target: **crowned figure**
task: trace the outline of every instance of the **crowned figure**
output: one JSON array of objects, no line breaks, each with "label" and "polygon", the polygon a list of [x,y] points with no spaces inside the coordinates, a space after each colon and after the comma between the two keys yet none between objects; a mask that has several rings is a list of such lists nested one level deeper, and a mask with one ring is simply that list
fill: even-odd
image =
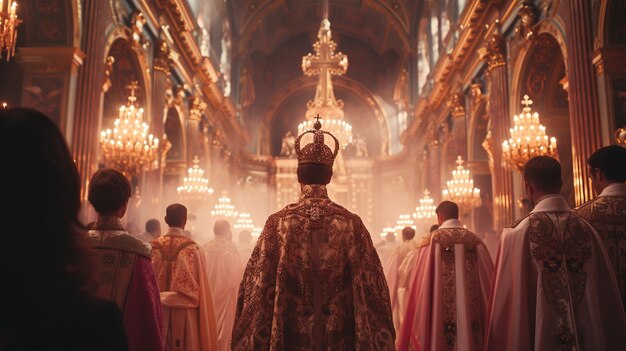
[{"label": "crowned figure", "polygon": [[[370,235],[359,217],[329,199],[326,188],[331,179],[333,163],[339,151],[339,141],[330,133],[322,129],[318,116],[313,129],[298,136],[295,143],[295,149],[298,160],[298,180],[301,185],[301,196],[299,201],[270,216],[267,221],[247,266],[240,286],[232,339],[232,350],[393,350],[395,339],[388,289],[379,258],[374,248]],[[301,148],[301,138],[307,134],[313,134],[313,142]],[[324,143],[325,136],[333,139],[334,150]]]}]

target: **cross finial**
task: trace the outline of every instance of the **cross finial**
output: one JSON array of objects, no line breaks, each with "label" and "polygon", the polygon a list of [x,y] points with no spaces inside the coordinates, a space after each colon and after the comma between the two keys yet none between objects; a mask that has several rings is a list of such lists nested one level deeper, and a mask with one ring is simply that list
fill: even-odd
[{"label": "cross finial", "polygon": [[423,193],[424,195],[424,197],[429,197],[430,193],[428,189],[425,189]]},{"label": "cross finial", "polygon": [[199,166],[200,161],[198,157],[199,156],[194,156],[194,158],[192,162],[193,162],[194,166]]},{"label": "cross finial", "polygon": [[528,95],[524,95],[523,100],[521,102],[522,105],[524,105],[524,109],[530,109],[530,107],[533,103],[533,102],[529,97]]},{"label": "cross finial", "polygon": [[464,167],[462,166],[464,162],[461,157],[462,156],[458,156],[456,162],[458,166],[456,167],[462,167],[460,168]]},{"label": "cross finial", "polygon": [[125,89],[129,90],[129,94],[128,100],[131,102],[135,102],[137,99],[135,95],[135,91],[139,89],[139,86],[138,81],[133,81],[125,87],[127,88]]},{"label": "cross finial", "polygon": [[316,120],[316,122],[320,122],[321,124],[320,120],[322,117],[318,114],[314,117]]}]

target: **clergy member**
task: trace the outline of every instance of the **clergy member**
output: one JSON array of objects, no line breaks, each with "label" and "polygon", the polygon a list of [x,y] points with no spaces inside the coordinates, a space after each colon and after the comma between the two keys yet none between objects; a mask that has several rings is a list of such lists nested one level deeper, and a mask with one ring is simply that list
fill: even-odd
[{"label": "clergy member", "polygon": [[459,209],[456,203],[444,200],[436,209],[439,228],[426,236],[419,245],[417,253],[416,268],[407,296],[407,308],[399,334],[398,343],[398,350],[420,350],[424,351],[455,350],[480,351],[484,346],[483,338],[486,325],[487,307],[493,269],[493,265],[487,248],[478,236],[465,228],[459,219]]},{"label": "clergy member", "polygon": [[406,226],[402,231],[402,238],[403,242],[394,249],[389,258],[389,264],[384,269],[385,276],[387,280],[390,291],[390,301],[392,309],[394,325],[395,330],[399,330],[401,320],[403,316],[401,314],[401,305],[399,301],[398,289],[400,288],[400,279],[399,281],[400,266],[409,253],[417,248],[413,240],[415,236],[415,229]]},{"label": "clergy member", "polygon": [[238,287],[243,275],[243,265],[237,249],[235,245],[232,241],[232,232],[229,222],[225,220],[217,220],[214,225],[214,238],[203,247],[207,260],[207,270],[213,298],[217,323],[217,330],[219,350],[230,350],[231,335],[234,323],[237,300]]},{"label": "clergy member", "polygon": [[564,198],[558,195],[562,187],[560,163],[556,160],[545,156],[537,156],[528,161],[523,170],[526,194],[534,208],[529,215],[503,231],[496,260],[493,289],[491,295],[488,328],[486,339],[488,350],[621,350],[626,344],[626,328],[622,304],[614,274],[600,238],[590,225],[570,209]]},{"label": "clergy member", "polygon": [[615,145],[611,145],[600,149],[593,153],[588,160],[589,171],[594,191],[599,196],[577,208],[577,213],[591,224],[598,233],[604,244],[621,292],[622,303],[626,306],[626,180],[626,148]]},{"label": "clergy member", "polygon": [[156,272],[161,301],[163,305],[164,342],[166,350],[183,351],[212,351],[219,350],[217,346],[217,329],[212,300],[204,256],[197,244],[183,233],[187,220],[187,210],[182,204],[173,204],[167,207],[165,221],[169,227],[167,233],[153,242],[154,249],[152,257],[152,263]]},{"label": "clergy member", "polygon": [[[369,234],[359,217],[328,199],[326,186],[331,180],[333,162],[339,150],[339,141],[329,133],[321,130],[319,119],[314,125],[315,130],[310,130],[297,137],[295,150],[298,158],[298,179],[301,185],[301,196],[299,202],[290,205],[269,217],[247,266],[240,288],[232,344],[234,350],[393,350],[395,339],[387,286],[379,259]],[[313,142],[300,149],[301,137],[313,133]],[[334,150],[324,144],[324,134],[333,138]]]},{"label": "clergy member", "polygon": [[98,214],[97,220],[88,234],[93,248],[98,271],[96,275],[99,285],[97,292],[98,296],[115,302],[122,313],[130,350],[162,350],[162,311],[155,276],[150,262],[151,246],[133,237],[126,232],[121,219],[125,215],[131,192],[130,183],[122,173],[113,169],[104,169],[96,172],[91,178],[88,193],[88,199]]}]

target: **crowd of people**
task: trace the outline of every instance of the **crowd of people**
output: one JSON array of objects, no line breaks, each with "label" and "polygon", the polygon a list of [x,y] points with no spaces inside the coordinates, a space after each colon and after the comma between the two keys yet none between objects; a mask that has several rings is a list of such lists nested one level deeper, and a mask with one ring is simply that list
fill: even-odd
[{"label": "crowd of people", "polygon": [[214,222],[214,239],[201,246],[186,232],[187,208],[181,204],[170,204],[163,215],[167,231],[157,219],[148,220],[143,233],[128,234],[123,221],[132,192],[128,179],[116,169],[100,169],[91,177],[86,197],[97,214],[97,221],[86,226],[79,221],[81,194],[78,171],[62,136],[50,119],[35,110],[11,109],[0,111],[0,152],[3,168],[0,177],[3,221],[0,278],[5,284],[0,301],[0,350],[394,350],[616,350],[626,345],[626,148],[611,145],[596,151],[587,161],[597,198],[573,210],[561,196],[561,165],[551,157],[535,157],[526,164],[523,174],[526,194],[534,210],[502,232],[495,263],[481,239],[460,222],[458,205],[445,200],[436,207],[437,222],[425,237],[418,239],[410,226],[402,230],[402,244],[385,246],[384,263],[360,217],[329,200],[325,186],[332,180],[332,166],[337,153],[324,143],[324,137],[335,137],[321,129],[319,119],[314,126],[312,143],[300,148],[300,135],[294,144],[302,193],[299,201],[270,216],[254,249],[250,232],[239,233],[240,247],[233,243],[230,224],[222,219]]}]

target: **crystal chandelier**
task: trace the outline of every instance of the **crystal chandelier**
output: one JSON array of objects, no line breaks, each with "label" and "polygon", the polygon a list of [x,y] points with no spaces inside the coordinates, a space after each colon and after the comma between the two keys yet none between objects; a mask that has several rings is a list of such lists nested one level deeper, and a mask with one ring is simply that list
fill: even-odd
[{"label": "crystal chandelier", "polygon": [[437,217],[435,212],[436,208],[434,204],[434,199],[429,196],[430,192],[426,189],[423,194],[425,195],[419,200],[420,205],[416,207],[416,210],[413,216],[417,221],[422,221]]},{"label": "crystal chandelier", "polygon": [[144,112],[143,108],[137,108],[136,103],[135,91],[138,87],[137,82],[133,82],[128,87],[130,93],[127,104],[120,107],[118,118],[115,120],[113,129],[108,129],[100,133],[100,143],[102,148],[104,161],[111,167],[119,170],[130,178],[138,176],[144,169],[152,169],[154,162],[158,159],[159,153],[159,139],[148,133],[149,127],[147,123],[143,122],[143,116]]},{"label": "crystal chandelier", "polygon": [[0,0],[0,59],[4,58],[2,53],[6,52],[6,60],[9,61],[14,56],[18,33],[17,28],[22,21],[18,19],[17,12],[17,2],[9,0],[7,3],[5,9],[4,0]]},{"label": "crystal chandelier", "polygon": [[238,216],[237,220],[233,227],[235,229],[241,231],[245,230],[252,231],[255,227],[251,218],[250,214],[246,212],[240,212]]},{"label": "crystal chandelier", "polygon": [[386,239],[388,234],[393,234],[394,238],[395,237],[397,236],[396,229],[393,227],[384,227],[380,235],[382,239]]},{"label": "crystal chandelier", "polygon": [[546,128],[540,122],[538,112],[531,113],[531,106],[533,102],[526,94],[521,104],[524,105],[522,113],[514,116],[514,127],[510,129],[511,139],[502,143],[504,161],[511,167],[521,172],[527,161],[536,156],[544,156],[557,157],[557,142],[555,137],[549,138],[546,134]]},{"label": "crystal chandelier", "polygon": [[235,205],[231,204],[231,199],[224,192],[218,200],[218,202],[211,211],[211,215],[217,217],[221,217],[229,219],[238,219],[238,213],[235,209]]},{"label": "crystal chandelier", "polygon": [[395,232],[398,233],[402,232],[402,230],[406,227],[410,227],[414,229],[416,229],[416,227],[413,220],[411,219],[411,215],[409,214],[401,214],[398,219],[395,228]]},{"label": "crystal chandelier", "polygon": [[442,190],[443,198],[456,203],[460,207],[468,209],[480,206],[480,189],[474,187],[472,178],[469,170],[464,169],[462,157],[459,155],[456,162],[457,164],[456,170],[452,170],[452,179],[447,181],[447,189]]},{"label": "crystal chandelier", "polygon": [[258,226],[254,226],[251,233],[253,237],[257,237],[257,238],[261,235],[263,228]]},{"label": "crystal chandelier", "polygon": [[188,176],[183,178],[183,185],[177,187],[177,193],[187,200],[197,200],[201,201],[205,200],[209,195],[213,194],[214,190],[208,186],[209,180],[204,177],[204,170],[199,165],[199,160],[196,155],[193,160],[193,166],[188,169]]},{"label": "crystal chandelier", "polygon": [[[352,127],[349,123],[343,120],[331,119],[325,119],[324,122],[324,129],[334,135],[340,142],[340,145],[343,149],[353,142]],[[298,135],[299,135],[309,130],[314,130],[313,126],[316,121],[310,120],[301,122],[298,126]]]}]

